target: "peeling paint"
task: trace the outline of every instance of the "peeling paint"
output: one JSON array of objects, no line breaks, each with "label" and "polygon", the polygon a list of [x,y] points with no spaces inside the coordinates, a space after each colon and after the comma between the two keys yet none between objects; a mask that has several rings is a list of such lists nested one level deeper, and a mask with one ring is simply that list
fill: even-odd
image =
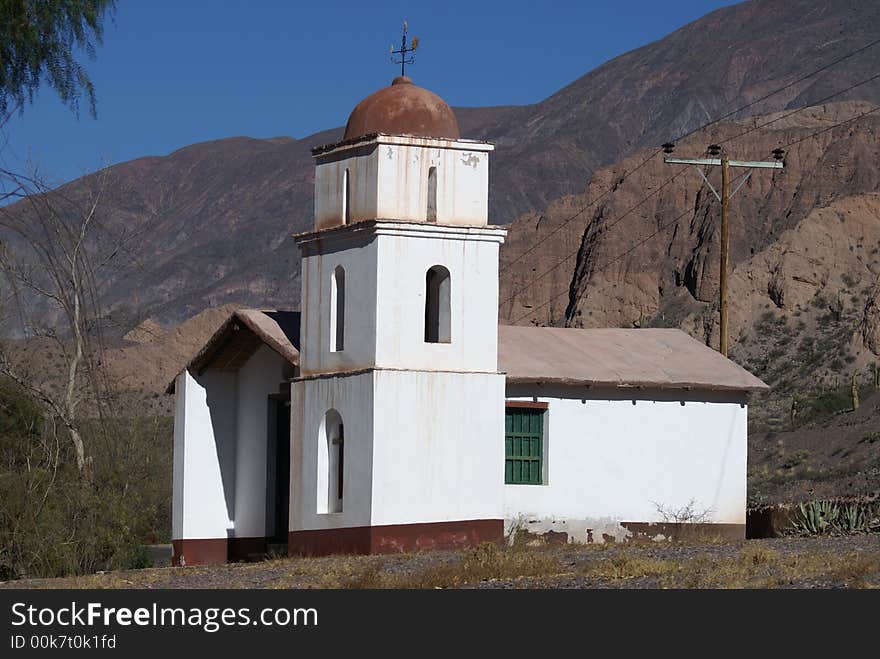
[{"label": "peeling paint", "polygon": [[572,519],[520,517],[505,520],[505,534],[511,543],[520,542],[531,545],[558,544],[592,544],[598,542],[608,544],[618,542],[659,542],[703,539],[740,540],[745,538],[745,524],[636,522],[620,521],[609,518],[576,520]]},{"label": "peeling paint", "polygon": [[590,544],[596,542],[596,537],[601,538],[600,542],[626,541],[631,533],[617,521],[610,518],[578,519],[546,518],[531,517],[526,515],[513,519],[505,519],[505,533],[511,542],[521,542],[525,536],[527,542],[538,544],[558,544],[563,542],[574,544]]},{"label": "peeling paint", "polygon": [[462,164],[476,170],[480,162],[480,158],[475,154],[466,152],[462,154],[461,161]]}]

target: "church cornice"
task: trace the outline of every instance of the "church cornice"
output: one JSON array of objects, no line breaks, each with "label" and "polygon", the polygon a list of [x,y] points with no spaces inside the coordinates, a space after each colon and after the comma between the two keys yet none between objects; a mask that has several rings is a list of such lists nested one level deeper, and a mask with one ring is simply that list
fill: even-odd
[{"label": "church cornice", "polygon": [[321,158],[344,151],[361,148],[368,145],[395,145],[439,148],[460,150],[489,152],[494,150],[494,145],[483,141],[461,138],[453,140],[449,139],[424,137],[409,135],[396,135],[380,133],[374,133],[353,139],[317,146],[311,149],[313,157]]},{"label": "church cornice", "polygon": [[367,244],[378,236],[399,236],[413,238],[439,239],[502,243],[507,233],[506,228],[495,226],[468,226],[435,224],[420,222],[385,219],[362,221],[347,225],[293,235],[295,240],[304,254],[319,252]]},{"label": "church cornice", "polygon": [[383,366],[371,366],[362,368],[318,371],[299,375],[291,381],[295,382],[328,379],[353,377],[371,373],[383,372],[396,373],[419,373],[465,375],[497,375],[506,376],[504,372],[500,371],[470,370],[436,369],[391,367]]}]

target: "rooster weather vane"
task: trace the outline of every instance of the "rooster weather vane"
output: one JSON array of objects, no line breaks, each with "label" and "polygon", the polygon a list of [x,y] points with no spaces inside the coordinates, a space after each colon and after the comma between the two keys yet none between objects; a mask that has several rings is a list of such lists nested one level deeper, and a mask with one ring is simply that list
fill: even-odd
[{"label": "rooster weather vane", "polygon": [[[405,76],[405,65],[414,63],[414,55],[419,43],[418,37],[413,37],[408,47],[406,43],[408,27],[407,21],[403,21],[403,30],[401,44],[399,49],[395,51],[393,43],[390,48],[391,60],[394,64],[400,64],[401,68],[401,76]],[[397,55],[399,59],[394,58]]]}]

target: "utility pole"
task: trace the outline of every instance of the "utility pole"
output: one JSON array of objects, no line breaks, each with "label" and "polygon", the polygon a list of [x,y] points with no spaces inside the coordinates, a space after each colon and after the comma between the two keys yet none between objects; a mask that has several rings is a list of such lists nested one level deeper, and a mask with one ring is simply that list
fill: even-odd
[{"label": "utility pole", "polygon": [[[666,164],[693,165],[707,186],[721,203],[721,244],[720,267],[720,335],[719,350],[726,358],[728,354],[728,283],[729,261],[729,212],[730,200],[741,188],[750,177],[754,169],[784,169],[784,150],[777,148],[772,153],[774,161],[749,161],[731,160],[727,153],[723,153],[720,146],[713,144],[708,147],[709,158],[677,158],[668,156],[663,159]],[[722,171],[722,184],[720,195],[712,185],[702,167],[720,166]],[[730,167],[746,168],[747,170],[738,180],[736,188],[731,192]],[[666,154],[671,154],[675,145],[668,143],[663,145],[663,149]]]},{"label": "utility pole", "polygon": [[719,349],[722,355],[728,356],[728,316],[727,281],[729,262],[729,209],[730,199],[729,188],[730,184],[729,169],[729,158],[724,152],[721,159],[722,177],[722,191],[721,234],[720,277],[720,342]]}]

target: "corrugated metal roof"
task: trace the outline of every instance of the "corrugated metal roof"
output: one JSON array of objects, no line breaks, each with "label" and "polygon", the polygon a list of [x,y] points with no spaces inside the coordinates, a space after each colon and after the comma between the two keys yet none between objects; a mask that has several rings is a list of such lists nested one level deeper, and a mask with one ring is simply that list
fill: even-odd
[{"label": "corrugated metal roof", "polygon": [[735,363],[677,329],[578,329],[535,327],[499,326],[499,370],[506,372],[508,383],[542,382],[562,384],[619,387],[646,387],[664,389],[690,389],[740,391],[762,391],[770,388],[756,377]]}]

